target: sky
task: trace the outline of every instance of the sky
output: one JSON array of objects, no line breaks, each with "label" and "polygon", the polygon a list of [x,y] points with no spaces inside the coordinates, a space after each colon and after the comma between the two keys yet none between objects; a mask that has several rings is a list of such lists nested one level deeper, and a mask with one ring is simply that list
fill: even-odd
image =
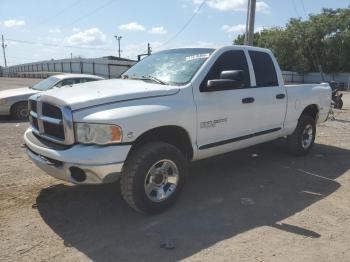
[{"label": "sky", "polygon": [[[0,30],[5,39],[7,61],[9,66],[17,64],[33,62],[43,60],[67,58],[71,56],[89,58],[113,55],[117,55],[117,42],[114,35],[122,36],[121,43],[122,57],[136,59],[137,54],[147,52],[147,43],[150,43],[153,51],[179,47],[217,47],[225,45],[231,45],[237,35],[243,33],[245,29],[247,0],[206,0],[203,5],[203,0],[101,0],[6,0],[0,0]],[[257,0],[255,30],[277,26],[285,26],[289,19],[299,17],[304,20],[311,14],[318,14],[322,8],[347,8],[350,4],[350,0]],[[0,65],[4,65],[4,59],[0,53]]]}]

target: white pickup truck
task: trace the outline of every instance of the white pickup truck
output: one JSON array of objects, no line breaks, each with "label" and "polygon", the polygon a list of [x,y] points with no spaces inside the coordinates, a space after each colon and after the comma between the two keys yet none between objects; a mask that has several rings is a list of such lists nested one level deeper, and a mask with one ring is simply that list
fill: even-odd
[{"label": "white pickup truck", "polygon": [[142,60],[122,75],[122,79],[108,80],[79,84],[74,89],[54,90],[32,96],[29,101],[31,127],[25,132],[24,137],[28,155],[37,166],[52,176],[76,184],[95,184],[111,182],[120,179],[121,193],[128,204],[136,210],[151,213],[160,212],[174,203],[185,182],[188,163],[220,154],[283,137],[287,139],[288,149],[295,155],[306,155],[314,143],[316,131],[316,124],[327,119],[331,101],[331,90],[328,84],[313,84],[285,86],[278,63],[270,51],[265,49],[243,46],[230,46],[217,49],[197,48],[172,49],[156,53]]}]

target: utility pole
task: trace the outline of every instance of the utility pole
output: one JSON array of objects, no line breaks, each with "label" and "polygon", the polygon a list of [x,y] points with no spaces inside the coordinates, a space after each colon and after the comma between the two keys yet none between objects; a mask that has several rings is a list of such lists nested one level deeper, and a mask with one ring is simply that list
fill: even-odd
[{"label": "utility pole", "polygon": [[150,45],[150,43],[148,43],[147,48],[147,54],[150,55],[151,55],[152,51],[152,49]]},{"label": "utility pole", "polygon": [[3,51],[4,61],[5,69],[7,66],[6,56],[5,49],[7,46],[4,42],[4,37],[2,34],[2,46],[1,44]]},{"label": "utility pole", "polygon": [[246,26],[246,30],[244,42],[245,45],[253,46],[254,32],[255,14],[256,4],[256,0],[248,0],[247,19]]},{"label": "utility pole", "polygon": [[120,59],[121,57],[121,53],[120,42],[122,38],[122,36],[119,36],[115,35],[115,37],[118,42],[118,55]]}]

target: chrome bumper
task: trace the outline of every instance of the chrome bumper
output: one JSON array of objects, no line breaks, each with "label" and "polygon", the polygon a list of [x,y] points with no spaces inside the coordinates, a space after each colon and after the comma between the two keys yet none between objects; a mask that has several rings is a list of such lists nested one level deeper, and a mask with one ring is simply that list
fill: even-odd
[{"label": "chrome bumper", "polygon": [[[121,174],[124,162],[131,146],[130,145],[101,147],[85,145],[75,145],[70,148],[61,150],[54,150],[50,148],[41,147],[33,143],[30,139],[29,133],[32,132],[29,128],[24,135],[25,143],[27,147],[27,154],[34,163],[41,169],[51,176],[61,180],[76,184],[99,184],[112,182],[118,180]],[[84,174],[84,179],[76,179],[75,172],[77,169]]]}]

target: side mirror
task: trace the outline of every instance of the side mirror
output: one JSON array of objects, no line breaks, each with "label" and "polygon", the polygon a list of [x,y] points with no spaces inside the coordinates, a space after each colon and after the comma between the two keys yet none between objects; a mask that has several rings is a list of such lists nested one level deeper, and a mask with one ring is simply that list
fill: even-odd
[{"label": "side mirror", "polygon": [[202,91],[208,92],[225,90],[236,89],[243,87],[244,83],[244,74],[242,70],[231,70],[227,71],[222,71],[220,75],[220,79],[218,79],[208,80],[207,83],[206,88]]}]

